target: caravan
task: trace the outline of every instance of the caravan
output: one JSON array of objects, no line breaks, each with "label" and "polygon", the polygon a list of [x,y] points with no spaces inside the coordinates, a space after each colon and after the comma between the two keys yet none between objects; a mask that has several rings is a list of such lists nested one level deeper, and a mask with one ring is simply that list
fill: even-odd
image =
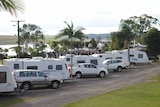
[{"label": "caravan", "polygon": [[5,59],[3,60],[3,64],[9,67],[11,71],[21,69],[30,69],[41,70],[47,74],[50,75],[52,75],[57,76],[62,78],[60,79],[66,80],[64,79],[69,79],[70,75],[69,70],[68,72],[67,66],[64,62],[63,60],[59,59],[45,58],[39,57],[35,57],[31,59]]},{"label": "caravan", "polygon": [[[137,64],[143,64],[150,63],[149,59],[146,53],[146,52],[134,49],[130,49],[130,53],[129,51],[130,55],[129,54],[130,59],[130,64],[136,65]],[[118,53],[127,57],[126,58],[128,57],[128,50],[127,49],[125,50],[112,51],[115,53]]]},{"label": "caravan", "polygon": [[3,65],[0,65],[0,93],[14,92],[17,88],[17,86],[16,82],[13,77],[8,67]]}]

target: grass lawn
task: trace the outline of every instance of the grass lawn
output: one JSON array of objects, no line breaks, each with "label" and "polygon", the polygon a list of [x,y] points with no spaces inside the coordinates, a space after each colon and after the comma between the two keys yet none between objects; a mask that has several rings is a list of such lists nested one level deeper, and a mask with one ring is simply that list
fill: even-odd
[{"label": "grass lawn", "polygon": [[124,88],[117,90],[113,91],[100,95],[92,97],[87,99],[83,99],[79,101],[68,104],[63,107],[160,107],[160,76],[156,76],[158,77],[152,79],[149,81],[145,83],[140,84],[131,86],[126,88]]}]

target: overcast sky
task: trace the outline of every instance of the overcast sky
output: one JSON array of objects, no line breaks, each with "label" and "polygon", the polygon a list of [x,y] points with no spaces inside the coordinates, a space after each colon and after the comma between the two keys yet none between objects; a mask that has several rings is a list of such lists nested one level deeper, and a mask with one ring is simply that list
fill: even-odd
[{"label": "overcast sky", "polygon": [[23,0],[25,5],[25,11],[22,15],[20,12],[17,18],[11,16],[9,13],[1,11],[0,14],[0,35],[13,35],[17,34],[17,27],[12,25],[16,25],[16,22],[12,22],[10,21],[17,20],[25,20],[25,22],[20,22],[20,26],[21,28],[24,23],[29,24],[35,24],[38,26],[40,26],[46,35],[55,35],[62,29],[66,27],[65,21],[70,24],[71,19],[75,27],[83,27],[87,30],[82,31],[86,34],[93,33],[99,34],[97,33],[109,33],[114,31],[118,31],[119,26],[121,18],[122,19],[127,19],[132,16],[139,16],[143,14],[146,14],[152,16],[156,18],[160,21],[160,0]]}]

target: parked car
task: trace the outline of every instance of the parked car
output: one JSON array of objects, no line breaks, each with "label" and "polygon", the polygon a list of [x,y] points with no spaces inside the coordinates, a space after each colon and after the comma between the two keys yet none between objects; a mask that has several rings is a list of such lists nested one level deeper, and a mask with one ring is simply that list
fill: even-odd
[{"label": "parked car", "polygon": [[56,89],[60,86],[58,85],[64,81],[62,80],[57,76],[52,76],[46,75],[43,71],[39,70],[32,70],[26,69],[28,70],[14,70],[12,73],[12,74],[14,77],[18,85],[18,87],[19,85],[21,89],[27,90],[31,88],[31,87],[35,87],[44,85],[46,86],[50,86],[54,89]]},{"label": "parked car", "polygon": [[120,72],[126,67],[125,62],[121,59],[108,59],[104,61],[103,62],[103,63],[106,67],[108,70],[112,70]]},{"label": "parked car", "polygon": [[80,78],[85,75],[97,75],[102,78],[109,74],[108,70],[104,68],[99,67],[94,64],[90,63],[79,63],[81,64],[77,64],[77,65],[72,67],[72,75],[76,77],[76,78]]}]

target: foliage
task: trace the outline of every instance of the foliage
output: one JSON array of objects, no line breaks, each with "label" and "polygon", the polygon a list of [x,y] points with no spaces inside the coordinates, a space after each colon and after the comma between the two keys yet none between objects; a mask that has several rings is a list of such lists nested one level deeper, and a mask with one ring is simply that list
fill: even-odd
[{"label": "foliage", "polygon": [[28,44],[31,43],[33,44],[33,46],[40,43],[41,42],[43,41],[40,41],[45,39],[44,36],[42,29],[38,26],[34,24],[23,24],[23,26],[24,27],[20,28],[19,32],[20,30],[20,36],[21,34],[20,39],[21,44],[24,44],[25,48],[24,46],[24,53],[28,53]]},{"label": "foliage", "polygon": [[112,32],[111,34],[111,38],[112,42],[110,46],[111,49],[123,49],[128,47],[129,48],[130,43],[133,39],[136,40],[136,41],[141,43],[142,42],[141,39],[143,35],[155,26],[158,25],[158,19],[151,16],[145,15],[147,14],[143,14],[140,16],[133,16],[128,19],[124,20],[123,18],[120,22],[120,30],[117,32]]},{"label": "foliage", "polygon": [[44,50],[47,46],[44,44],[42,43],[44,42],[40,42],[40,44],[38,44],[33,48],[30,47],[29,50],[31,56],[34,57],[38,56],[45,57],[46,57],[46,52],[44,52]]},{"label": "foliage", "polygon": [[88,46],[89,44],[89,48],[93,49],[97,47],[97,43],[95,39],[93,38],[92,38],[89,43]]},{"label": "foliage", "polygon": [[86,37],[82,31],[82,30],[86,30],[84,28],[80,27],[76,29],[75,29],[72,21],[71,20],[71,25],[69,25],[65,20],[64,22],[67,26],[67,27],[61,30],[60,31],[58,35],[57,34],[56,38],[67,37],[69,39],[77,39],[82,40],[86,38]]},{"label": "foliage", "polygon": [[156,59],[158,54],[160,54],[160,31],[157,30],[159,29],[153,28],[151,30],[144,35],[143,40],[144,42],[147,46],[147,52],[150,56],[154,56],[155,60]]},{"label": "foliage", "polygon": [[81,27],[75,29],[72,21],[71,20],[71,25],[69,25],[65,20],[64,22],[67,26],[67,27],[61,30],[60,30],[59,34],[54,38],[62,38],[62,37],[66,39],[70,40],[70,47],[67,48],[73,49],[74,47],[73,48],[74,44],[72,44],[74,39],[75,41],[77,39],[81,41],[81,42],[86,38],[87,38],[86,34],[85,36],[84,33],[81,31],[85,29]]},{"label": "foliage", "polygon": [[0,0],[0,10],[4,10],[10,13],[11,15],[16,16],[17,16],[17,12],[19,11],[23,12],[24,8],[24,4],[23,4],[22,0]]},{"label": "foliage", "polygon": [[24,27],[20,28],[20,32],[21,36],[20,35],[21,43],[22,44],[24,44],[25,41],[27,43],[32,42],[37,42],[39,40],[44,40],[45,39],[44,36],[42,29],[38,26],[34,24],[23,24],[23,26]]},{"label": "foliage", "polygon": [[148,16],[147,14],[143,14],[140,16],[133,16],[126,20],[122,19],[121,22],[125,22],[131,29],[131,30],[135,35],[139,41],[140,42],[141,42],[140,40],[143,35],[155,26],[158,25],[158,19],[151,16]]},{"label": "foliage", "polygon": [[129,44],[130,46],[130,41],[133,39],[134,35],[130,27],[126,22],[121,21],[120,30],[121,31],[116,32],[112,32],[111,34],[111,38],[112,42],[110,48],[112,49],[110,50],[115,49],[121,50],[119,49],[124,49],[128,48]]}]

